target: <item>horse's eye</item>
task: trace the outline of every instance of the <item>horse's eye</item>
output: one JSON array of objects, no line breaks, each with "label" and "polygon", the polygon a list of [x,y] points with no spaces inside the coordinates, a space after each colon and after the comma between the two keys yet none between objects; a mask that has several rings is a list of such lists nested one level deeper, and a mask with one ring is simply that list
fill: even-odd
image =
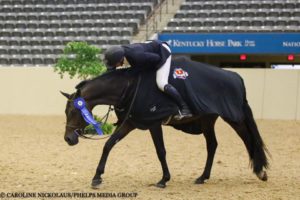
[{"label": "horse's eye", "polygon": [[78,112],[75,110],[71,110],[70,113],[72,114],[76,114]]}]

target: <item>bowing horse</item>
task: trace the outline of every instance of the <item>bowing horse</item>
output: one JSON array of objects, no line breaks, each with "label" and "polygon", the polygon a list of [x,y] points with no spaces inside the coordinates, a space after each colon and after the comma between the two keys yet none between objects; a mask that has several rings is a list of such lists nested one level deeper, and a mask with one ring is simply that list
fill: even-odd
[{"label": "bowing horse", "polygon": [[162,125],[167,125],[187,133],[196,135],[203,134],[206,140],[207,150],[207,158],[204,170],[200,176],[195,180],[195,184],[203,184],[210,176],[215,153],[218,145],[215,134],[214,125],[219,116],[232,127],[245,144],[253,171],[261,181],[267,181],[266,169],[268,168],[267,150],[258,130],[250,107],[247,101],[245,87],[242,78],[236,73],[202,63],[192,61],[183,57],[172,60],[169,81],[182,95],[193,113],[193,117],[180,120],[176,120],[172,117],[178,113],[178,107],[172,100],[158,89],[155,82],[155,71],[136,71],[132,69],[124,69],[108,72],[93,79],[79,83],[76,87],[77,91],[73,94],[61,93],[68,99],[65,111],[66,115],[66,125],[64,139],[70,145],[77,145],[78,137],[83,134],[84,129],[89,123],[95,126],[98,133],[102,135],[100,126],[94,120],[91,114],[94,107],[98,105],[110,105],[114,106],[118,120],[116,129],[104,145],[102,154],[94,176],[92,180],[92,188],[98,188],[102,182],[101,176],[104,172],[107,159],[112,148],[132,131],[136,129],[149,130],[156,149],[157,155],[161,164],[163,175],[155,186],[164,188],[171,177],[166,159],[166,151],[164,143]]}]

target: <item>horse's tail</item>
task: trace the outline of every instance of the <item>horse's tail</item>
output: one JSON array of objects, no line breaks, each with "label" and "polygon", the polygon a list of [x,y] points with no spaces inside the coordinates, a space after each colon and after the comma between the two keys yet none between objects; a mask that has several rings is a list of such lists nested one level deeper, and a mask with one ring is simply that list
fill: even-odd
[{"label": "horse's tail", "polygon": [[250,145],[250,151],[249,153],[253,170],[253,172],[257,174],[261,172],[263,168],[267,169],[269,165],[268,160],[266,155],[266,151],[269,155],[269,153],[260,135],[256,124],[254,120],[252,112],[248,102],[245,102],[244,106],[245,118],[245,123],[249,132],[250,140],[251,144]]},{"label": "horse's tail", "polygon": [[262,172],[263,168],[267,169],[269,165],[268,160],[266,153],[270,154],[264,143],[262,138],[261,137],[255,121],[253,115],[252,111],[248,103],[246,96],[246,90],[244,85],[244,103],[243,108],[245,116],[244,122],[248,130],[249,142],[250,142],[248,152],[249,150],[250,162],[251,160],[251,165],[255,174],[258,174]]}]

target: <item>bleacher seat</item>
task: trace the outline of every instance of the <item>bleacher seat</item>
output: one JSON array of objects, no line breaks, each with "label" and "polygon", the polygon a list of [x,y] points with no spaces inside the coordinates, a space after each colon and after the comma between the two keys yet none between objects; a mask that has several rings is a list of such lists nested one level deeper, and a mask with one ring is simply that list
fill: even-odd
[{"label": "bleacher seat", "polygon": [[25,48],[20,48],[19,50],[20,54],[24,55],[32,53],[30,51],[30,49],[26,48]]},{"label": "bleacher seat", "polygon": [[3,66],[9,65],[9,61],[8,60],[7,55],[3,54],[0,54],[0,65],[5,65]]},{"label": "bleacher seat", "polygon": [[32,64],[35,65],[45,65],[45,63],[44,63],[42,58],[38,55],[33,55],[32,58]]},{"label": "bleacher seat", "polygon": [[23,54],[21,57],[21,64],[26,66],[27,65],[32,65],[32,60],[31,56],[27,55],[28,54]]},{"label": "bleacher seat", "polygon": [[9,64],[14,65],[16,66],[21,64],[21,60],[20,60],[18,55],[13,55],[9,57]]},{"label": "bleacher seat", "polygon": [[179,9],[174,16],[174,18],[169,21],[166,28],[164,28],[163,32],[258,32],[283,31],[288,32],[298,30],[299,18],[300,14],[299,10],[300,6],[300,1],[296,0],[288,0],[284,1],[278,0],[253,0],[249,1],[245,0],[219,0],[215,1],[205,0],[186,0],[181,5]]},{"label": "bleacher seat", "polygon": [[[139,27],[143,24],[159,2],[158,0],[145,0],[141,2],[140,0],[112,0],[108,1],[100,0],[16,0],[12,1],[8,0],[0,0],[0,55],[12,55],[6,59],[0,56],[0,65],[7,65],[11,64],[22,65],[35,64],[39,65],[46,64],[53,64],[57,57],[50,57],[53,55],[57,56],[63,52],[64,45],[70,41],[84,41],[102,48],[106,48],[110,45],[125,44],[130,43],[132,36],[138,32]],[[46,57],[38,57],[41,55],[51,55]]]}]

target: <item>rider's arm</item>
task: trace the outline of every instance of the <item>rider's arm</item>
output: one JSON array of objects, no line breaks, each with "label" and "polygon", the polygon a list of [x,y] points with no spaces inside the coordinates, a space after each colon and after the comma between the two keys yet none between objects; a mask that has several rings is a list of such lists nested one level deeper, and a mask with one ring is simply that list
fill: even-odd
[{"label": "rider's arm", "polygon": [[158,54],[146,52],[145,54],[144,52],[145,58],[145,60],[149,61],[153,63],[158,63],[159,62],[161,58]]},{"label": "rider's arm", "polygon": [[161,58],[158,54],[149,52],[142,52],[144,53],[139,53],[138,57],[140,61],[140,64],[144,67],[148,68],[149,67],[156,67],[156,65],[160,62]]}]

